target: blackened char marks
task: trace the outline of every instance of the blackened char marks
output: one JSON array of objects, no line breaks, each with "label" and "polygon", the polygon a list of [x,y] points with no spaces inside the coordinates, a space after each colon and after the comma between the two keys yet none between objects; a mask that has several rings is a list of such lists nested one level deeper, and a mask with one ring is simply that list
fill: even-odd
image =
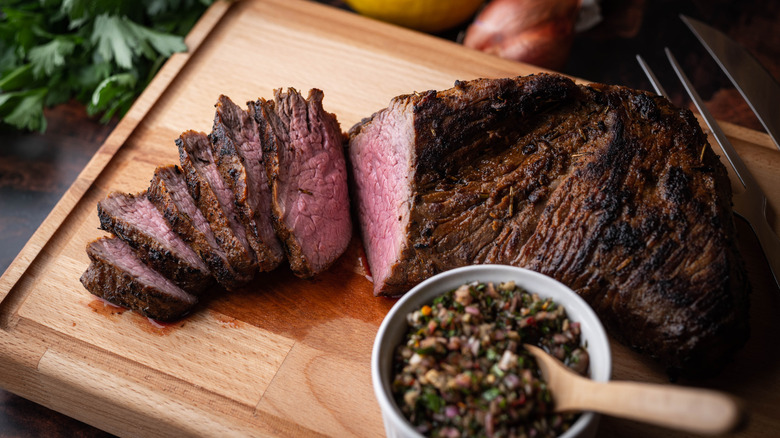
[{"label": "blackened char marks", "polygon": [[[176,141],[181,167],[173,165],[157,168],[147,191],[138,195],[112,194],[97,204],[101,227],[119,238],[94,241],[88,249],[92,263],[81,279],[85,287],[96,295],[154,318],[171,319],[186,313],[197,300],[187,292],[202,293],[215,279],[227,290],[239,289],[248,284],[259,270],[272,271],[289,255],[293,272],[306,278],[327,269],[344,251],[351,239],[352,228],[347,190],[347,174],[343,148],[344,138],[335,115],[325,112],[322,106],[323,91],[312,89],[307,100],[291,89],[286,93],[276,91],[274,101],[249,102],[249,111],[240,108],[224,95],[217,101],[212,134],[186,130]],[[263,147],[269,154],[270,165],[264,164]],[[276,233],[283,236],[284,246]]]},{"label": "blackened char marks", "polygon": [[259,100],[255,105],[257,122],[262,136],[263,160],[271,190],[271,202],[275,229],[285,248],[292,272],[301,277],[310,277],[328,268],[345,250],[351,238],[352,227],[350,215],[347,185],[347,175],[340,128],[335,116],[325,111],[322,106],[323,92],[313,88],[306,99],[292,88],[285,92],[276,89],[273,101]]},{"label": "blackened char marks", "polygon": [[162,215],[147,198],[146,193],[134,195],[114,192],[98,203],[98,215],[102,229],[112,233],[120,238],[136,251],[140,259],[185,290],[196,294],[205,290],[212,282],[212,277],[206,265],[194,251],[175,233]]},{"label": "blackened char marks", "polygon": [[448,166],[458,166],[461,158],[475,153],[474,148],[482,146],[475,140],[487,130],[495,135],[504,131],[511,133],[517,126],[511,125],[528,123],[533,115],[546,110],[567,100],[579,90],[571,84],[553,77],[543,76],[534,81],[519,82],[509,78],[490,81],[459,81],[454,88],[441,92],[430,91],[414,96],[414,127],[417,144],[426,146],[417,150],[419,156],[418,165],[424,169],[434,169],[440,172],[446,172]]},{"label": "blackened char marks", "polygon": [[246,238],[246,230],[238,219],[233,199],[233,193],[221,177],[215,163],[210,141],[204,133],[186,130],[176,141],[179,151],[180,163],[182,167],[190,194],[208,222],[218,243],[225,253],[232,269],[243,277],[252,278],[256,270],[256,259]]},{"label": "blackened char marks", "polygon": [[183,290],[142,262],[131,247],[118,238],[100,238],[88,244],[87,251],[91,263],[80,279],[85,288],[93,294],[110,302],[136,311],[150,318],[161,321],[172,321],[180,318],[189,312],[198,302],[197,298]]},{"label": "blackened char marks", "polygon": [[207,266],[217,282],[228,290],[238,289],[247,283],[251,278],[237,273],[231,267],[224,250],[219,246],[208,222],[193,200],[189,193],[183,173],[178,166],[171,165],[157,168],[147,191],[147,197],[163,216],[176,234],[200,256]]},{"label": "blackened char marks", "polygon": [[[510,79],[461,82],[449,90],[401,96],[394,98],[389,107],[351,129],[349,151],[362,234],[375,282],[375,295],[398,295],[429,276],[455,266],[506,258],[527,239],[538,217],[536,210],[543,207],[550,191],[568,165],[569,157],[548,144],[554,138],[574,151],[586,140],[553,110],[581,93],[574,84],[562,78],[540,76],[524,81]],[[547,89],[531,82],[538,81],[550,85]],[[393,155],[387,158],[385,151],[392,151]]]},{"label": "blackened char marks", "polygon": [[685,173],[679,166],[671,166],[662,181],[663,187],[663,196],[671,203],[678,205],[682,205],[689,201],[691,197],[690,187],[691,185],[690,176]]},{"label": "blackened char marks", "polygon": [[[349,153],[355,202],[377,295],[399,295],[434,273],[471,263],[504,263],[528,267],[555,277],[576,290],[594,307],[613,334],[627,344],[660,360],[666,366],[693,374],[715,370],[747,339],[748,288],[743,264],[735,245],[730,186],[726,173],[690,111],[677,109],[663,98],[630,89],[599,84],[580,86],[558,75],[537,75],[512,79],[463,81],[450,90],[402,96],[350,130]],[[394,162],[383,158],[383,150],[391,150],[399,157],[392,173],[371,174],[377,163]]]},{"label": "blackened char marks", "polygon": [[[552,203],[544,213],[534,234],[514,263],[539,270],[568,284],[589,301],[615,336],[637,349],[655,356],[672,369],[682,369],[690,373],[717,370],[716,357],[722,359],[743,343],[747,335],[747,289],[742,262],[733,242],[732,214],[728,206],[730,187],[724,170],[709,152],[701,156],[702,148],[707,148],[698,125],[666,101],[648,96],[637,98],[636,92],[620,87],[598,86],[596,91],[610,116],[604,120],[610,140],[604,148],[597,149],[586,165],[574,167],[565,186],[566,193],[555,197],[566,202]],[[710,226],[722,220],[730,226],[725,228]]]},{"label": "blackened char marks", "polygon": [[271,213],[270,190],[262,160],[262,148],[256,123],[253,116],[247,111],[240,108],[224,95],[218,99],[211,138],[217,167],[223,179],[229,186],[235,197],[236,212],[240,221],[245,227],[247,240],[257,257],[259,270],[270,271],[277,267],[284,258],[284,251],[273,229]]},{"label": "blackened char marks", "polygon": [[582,275],[597,256],[596,252],[606,247],[600,245],[606,234],[612,232],[627,205],[631,204],[631,192],[627,190],[625,182],[632,166],[637,148],[626,135],[622,117],[611,117],[606,122],[610,127],[606,133],[604,146],[597,150],[591,150],[588,160],[580,167],[572,169],[574,176],[565,179],[563,185],[554,194],[541,217],[535,232],[529,239],[519,258],[511,259],[511,263],[520,265],[529,266],[572,284],[585,279]]}]

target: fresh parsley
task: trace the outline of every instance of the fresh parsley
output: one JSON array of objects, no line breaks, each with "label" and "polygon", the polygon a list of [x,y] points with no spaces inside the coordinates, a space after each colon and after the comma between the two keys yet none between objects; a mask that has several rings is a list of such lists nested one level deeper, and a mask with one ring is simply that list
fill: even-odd
[{"label": "fresh parsley", "polygon": [[103,122],[124,114],[169,56],[187,49],[183,38],[212,0],[0,0],[0,123],[23,130],[46,131],[44,108],[75,99],[87,105],[88,115],[100,115]]}]

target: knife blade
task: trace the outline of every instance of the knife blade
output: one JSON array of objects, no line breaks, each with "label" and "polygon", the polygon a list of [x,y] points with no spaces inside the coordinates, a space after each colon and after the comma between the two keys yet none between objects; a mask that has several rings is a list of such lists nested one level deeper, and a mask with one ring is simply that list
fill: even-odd
[{"label": "knife blade", "polygon": [[780,85],[758,61],[745,49],[726,35],[719,31],[699,21],[681,14],[681,19],[691,30],[719,65],[742,95],[758,118],[777,147],[780,149],[780,113],[778,106],[780,99]]}]

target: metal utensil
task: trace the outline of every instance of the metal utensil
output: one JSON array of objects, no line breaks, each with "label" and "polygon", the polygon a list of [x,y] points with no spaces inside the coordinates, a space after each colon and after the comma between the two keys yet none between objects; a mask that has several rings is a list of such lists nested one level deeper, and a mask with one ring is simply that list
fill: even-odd
[{"label": "metal utensil", "polygon": [[[744,192],[738,194],[733,197],[734,211],[747,221],[758,238],[767,260],[777,286],[780,287],[780,240],[766,219],[766,197],[752,175],[703,102],[670,50],[666,47],[665,52],[675,72],[709,128],[735,172],[745,188]],[[641,57],[637,55],[639,63],[658,93],[668,98],[656,77]]]},{"label": "metal utensil", "polygon": [[721,32],[695,19],[681,15],[682,21],[687,25],[716,61],[738,90],[761,122],[776,145],[780,150],[780,85],[755,58],[737,43]]}]

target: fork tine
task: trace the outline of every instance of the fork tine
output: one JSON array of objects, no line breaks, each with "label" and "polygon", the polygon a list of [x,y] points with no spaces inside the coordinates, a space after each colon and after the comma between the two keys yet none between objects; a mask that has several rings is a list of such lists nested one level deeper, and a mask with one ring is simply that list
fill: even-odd
[{"label": "fork tine", "polygon": [[675,72],[709,128],[746,190],[733,198],[735,211],[746,219],[757,236],[765,255],[776,284],[780,288],[780,238],[767,222],[766,215],[766,197],[722,130],[706,107],[696,91],[669,49],[665,48],[666,55],[673,67]]},{"label": "fork tine", "polygon": [[726,136],[709,111],[685,74],[676,59],[671,52],[669,48],[665,48],[665,52],[675,72],[709,128],[714,137],[720,146],[727,159],[734,169],[736,174],[744,186],[750,190],[759,188],[751,174]]},{"label": "fork tine", "polygon": [[637,54],[636,58],[642,69],[650,81],[656,93],[661,96],[666,97],[668,100],[669,96],[668,95],[653,72],[648,65],[641,56]]}]

